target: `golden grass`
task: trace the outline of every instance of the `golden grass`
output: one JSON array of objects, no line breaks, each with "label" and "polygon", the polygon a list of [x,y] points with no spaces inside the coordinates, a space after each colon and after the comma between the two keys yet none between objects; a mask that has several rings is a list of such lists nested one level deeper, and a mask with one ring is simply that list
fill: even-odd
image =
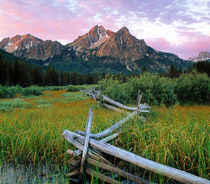
[{"label": "golden grass", "polygon": [[[67,148],[72,147],[68,142],[63,140],[62,133],[66,128],[72,131],[79,130],[84,130],[87,119],[89,108],[92,107],[94,112],[92,132],[98,132],[114,123],[113,121],[121,119],[121,115],[106,109],[102,108],[93,100],[89,99],[71,102],[65,101],[65,97],[61,95],[67,91],[50,91],[45,93],[45,95],[38,98],[30,99],[28,98],[24,100],[32,104],[32,107],[25,109],[16,109],[11,112],[0,112],[0,152],[2,160],[19,162],[26,161],[33,161],[34,163],[45,160],[57,161],[61,161],[65,159],[64,154]],[[48,100],[51,106],[46,108],[38,108],[36,102],[41,99]]]}]

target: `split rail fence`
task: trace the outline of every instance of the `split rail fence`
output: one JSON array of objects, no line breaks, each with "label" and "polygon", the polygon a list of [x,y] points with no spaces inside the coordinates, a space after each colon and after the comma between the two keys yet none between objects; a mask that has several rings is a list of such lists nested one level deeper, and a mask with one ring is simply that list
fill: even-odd
[{"label": "split rail fence", "polygon": [[[104,153],[110,157],[117,158],[128,162],[131,164],[147,170],[170,178],[183,183],[202,184],[210,184],[210,181],[205,179],[183,171],[152,161],[120,148],[107,143],[119,136],[120,132],[119,130],[122,125],[126,123],[135,116],[139,116],[139,112],[148,112],[150,107],[146,104],[140,104],[141,98],[140,91],[137,98],[137,107],[130,107],[126,106],[107,97],[103,95],[100,96],[103,100],[105,107],[118,111],[122,111],[122,109],[132,111],[131,113],[127,112],[128,116],[105,130],[96,134],[91,134],[91,128],[92,124],[93,114],[92,108],[90,108],[85,132],[81,131],[72,132],[66,129],[63,133],[63,137],[69,142],[75,146],[79,150],[67,150],[67,153],[72,156],[70,163],[71,167],[70,168],[72,172],[65,175],[68,177],[72,177],[77,175],[81,180],[85,173],[96,177],[104,182],[117,184],[121,183],[125,183],[125,181],[131,181],[134,183],[142,183],[146,184],[151,182],[137,176],[121,169],[112,164],[111,162],[102,155]],[[86,93],[95,99],[99,99],[99,92],[87,90]],[[100,170],[94,170],[89,166],[93,166],[110,172],[110,175],[108,176],[100,172]],[[118,176],[128,179],[122,182],[114,178],[110,177],[114,172]],[[140,116],[142,120],[146,120],[144,118]]]}]

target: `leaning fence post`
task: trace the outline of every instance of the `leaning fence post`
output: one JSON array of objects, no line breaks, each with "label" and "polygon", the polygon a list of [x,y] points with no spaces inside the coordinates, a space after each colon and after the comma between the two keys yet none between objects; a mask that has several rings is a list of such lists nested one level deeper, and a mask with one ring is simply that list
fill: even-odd
[{"label": "leaning fence post", "polygon": [[86,127],[85,141],[83,151],[83,152],[81,161],[80,172],[83,176],[84,165],[86,160],[88,150],[88,146],[90,137],[91,125],[92,125],[93,113],[92,108],[90,108],[89,111],[88,119]]},{"label": "leaning fence post", "polygon": [[137,99],[137,116],[139,116],[140,112],[140,105],[141,99],[142,97],[140,89],[138,92]]}]

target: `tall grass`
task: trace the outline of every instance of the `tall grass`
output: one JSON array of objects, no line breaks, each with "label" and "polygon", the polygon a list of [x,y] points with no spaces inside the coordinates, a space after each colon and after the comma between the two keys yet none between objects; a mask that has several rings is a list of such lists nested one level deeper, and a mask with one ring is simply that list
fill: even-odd
[{"label": "tall grass", "polygon": [[[0,159],[3,161],[12,161],[16,163],[32,161],[35,164],[42,161],[61,162],[65,161],[65,152],[67,148],[72,148],[72,145],[63,139],[62,132],[66,129],[73,131],[80,129],[84,131],[87,118],[88,112],[90,106],[94,108],[93,131],[94,132],[98,131],[98,127],[104,128],[110,126],[114,120],[120,120],[121,117],[113,112],[102,108],[93,100],[86,98],[86,100],[77,100],[78,93],[74,93],[77,101],[71,102],[66,101],[62,95],[66,91],[57,91],[55,92],[46,92],[45,95],[37,99],[25,99],[26,102],[34,105],[30,108],[24,109],[15,109],[11,112],[0,112]],[[52,105],[47,108],[39,108],[36,104],[41,105],[47,101]],[[57,99],[54,101],[51,99]]]},{"label": "tall grass", "polygon": [[153,107],[153,112],[149,115],[146,123],[141,123],[138,119],[134,119],[130,123],[125,125],[118,143],[123,148],[133,152],[144,157],[163,164],[189,172],[208,179],[209,156],[208,158],[209,150],[209,124],[210,116],[209,114],[210,110],[210,106],[175,106],[174,108],[158,107]]},{"label": "tall grass", "polygon": [[[67,158],[66,149],[74,149],[72,145],[63,139],[62,134],[65,128],[72,131],[85,129],[89,108],[93,107],[94,116],[93,117],[93,123],[91,133],[96,133],[103,130],[126,116],[103,108],[93,100],[86,97],[80,98],[83,94],[79,93],[68,93],[64,90],[59,91],[46,91],[43,96],[36,98],[30,98],[24,99],[24,102],[32,104],[30,108],[15,108],[10,112],[0,112],[0,162],[11,161],[17,163],[28,162],[32,162],[36,165],[44,161],[49,161],[52,163],[66,163]],[[153,107],[152,112],[147,115],[147,120],[144,124],[138,119],[134,119],[122,127],[122,133],[115,143],[115,145],[157,162],[165,164],[197,175],[203,177],[208,178],[209,157],[208,156],[209,137],[208,134],[209,130],[210,106],[176,106],[172,108],[168,108],[164,107]],[[39,105],[44,106],[46,104],[51,104],[44,108],[40,108]],[[71,100],[65,99],[70,97]]]}]

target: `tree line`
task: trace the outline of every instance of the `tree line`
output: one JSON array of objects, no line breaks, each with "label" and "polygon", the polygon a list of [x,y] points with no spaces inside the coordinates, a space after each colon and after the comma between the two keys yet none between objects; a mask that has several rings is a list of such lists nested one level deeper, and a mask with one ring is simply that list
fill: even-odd
[{"label": "tree line", "polygon": [[[46,69],[41,68],[43,67],[33,66],[15,57],[14,62],[11,58],[3,57],[0,52],[0,84],[4,86],[21,85],[19,86],[26,87],[31,85],[48,86],[63,86],[71,84],[75,85],[88,84],[95,84],[104,78],[111,76],[123,82],[126,82],[130,78],[141,75],[142,73],[146,72],[146,67],[143,67],[141,74],[136,74],[126,75],[122,73],[113,74],[109,74],[101,73],[103,74],[96,73],[80,74],[76,72],[68,73],[70,72],[63,72],[55,70],[50,64]],[[172,64],[168,73],[161,73],[160,76],[168,77],[171,78],[175,78],[179,77],[183,73],[189,73],[195,70],[200,73],[207,73],[210,77],[210,62],[198,62],[192,65],[194,66],[188,68],[188,70],[184,70],[178,69]]]},{"label": "tree line", "polygon": [[6,86],[19,85],[25,87],[32,85],[47,86],[62,86],[70,84],[78,85],[85,84],[94,84],[98,82],[101,78],[103,76],[95,73],[91,74],[81,74],[74,72],[71,73],[67,72],[61,72],[56,70],[50,65],[48,66],[46,70],[45,70],[41,67],[33,66],[25,62],[20,60],[17,58],[13,61],[7,61],[7,58],[3,58],[0,53],[0,84],[4,86],[5,84]]}]

